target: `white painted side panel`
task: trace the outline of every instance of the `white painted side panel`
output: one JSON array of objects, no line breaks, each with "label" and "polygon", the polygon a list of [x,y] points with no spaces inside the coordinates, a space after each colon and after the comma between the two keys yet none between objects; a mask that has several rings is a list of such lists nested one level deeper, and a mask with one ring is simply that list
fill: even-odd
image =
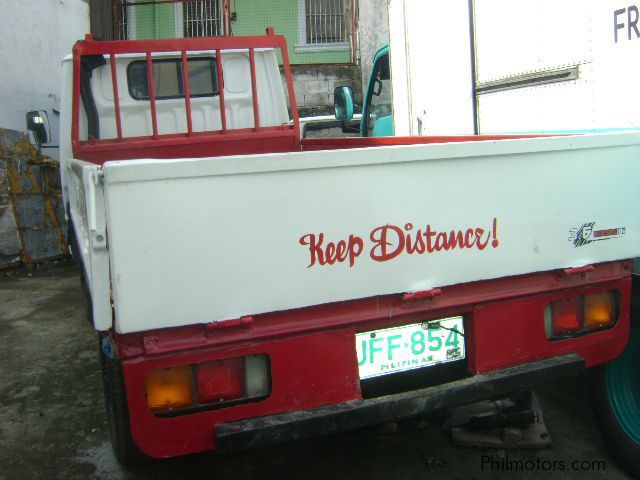
[{"label": "white painted side panel", "polygon": [[470,55],[471,49],[468,0],[456,0],[444,2],[426,2],[422,0],[390,0],[390,42],[394,99],[395,134],[399,136],[408,135],[448,135],[473,133],[473,113],[472,80]]},{"label": "white painted side panel", "polygon": [[393,110],[394,132],[395,136],[407,136],[411,135],[412,116],[411,77],[409,70],[409,61],[405,7],[405,1],[393,0],[389,2],[390,66],[393,97]]},{"label": "white painted side panel", "polygon": [[72,159],[66,162],[67,199],[69,206],[71,224],[76,238],[76,244],[80,251],[72,253],[80,256],[86,281],[91,294],[94,327],[100,331],[105,331],[112,327],[111,291],[109,265],[109,253],[107,247],[105,207],[101,168],[93,164],[78,160]]},{"label": "white painted side panel", "polygon": [[527,73],[548,70],[560,67],[587,63],[592,60],[590,13],[592,0],[538,0],[534,1],[518,0],[474,0],[475,20],[476,68],[477,81],[481,83]]},{"label": "white painted side panel", "polygon": [[[579,67],[577,80],[479,94],[477,98],[477,119],[480,133],[583,131],[596,131],[640,128],[640,110],[636,92],[640,69],[640,24],[637,5],[632,2],[627,5],[614,0],[538,0],[534,2],[522,0],[473,0],[474,14],[476,84],[480,86],[491,82],[569,67]],[[472,86],[468,72],[472,61],[469,37],[468,1],[430,2],[415,0],[391,0],[389,13],[396,135],[419,135],[418,119],[426,126],[422,131],[430,134],[470,132],[473,106]]]},{"label": "white painted side panel", "polygon": [[[593,0],[591,30],[593,35],[594,65],[594,114],[598,128],[640,128],[640,103],[637,92],[640,75],[640,63],[638,59],[640,52],[640,33],[629,27],[629,15],[633,20],[634,12],[628,9],[640,7],[638,3],[621,4],[614,0]],[[640,21],[635,26],[640,31]]]},{"label": "white painted side panel", "polygon": [[[594,94],[593,73],[593,63],[580,66],[580,78],[573,81],[503,91],[478,95],[478,122],[479,132],[483,134],[517,132],[523,133],[538,132],[553,132],[584,129],[593,130],[604,123],[593,113],[597,100]],[[604,127],[611,125],[605,123]]]},{"label": "white painted side panel", "polygon": [[[634,206],[640,204],[640,191],[635,187],[640,173],[640,134],[607,135],[433,145],[184,160],[109,162],[104,166],[104,185],[116,327],[121,332],[218,321],[249,315],[390,293],[422,290],[459,283],[640,256],[640,221]],[[438,232],[463,231],[471,246],[420,254],[402,253],[386,261],[376,261],[381,231],[387,228],[389,249],[393,251],[400,241],[390,226],[406,229],[412,224],[411,234],[429,227]],[[312,235],[324,235],[322,246],[350,238],[353,246],[362,241],[361,255],[332,265],[313,263],[309,244]],[[592,221],[595,229],[624,229],[616,237],[575,247],[571,232]],[[474,239],[476,229],[481,229],[482,250]],[[492,244],[495,218],[498,244]]]},{"label": "white painted side panel", "polygon": [[577,80],[478,95],[478,117],[480,133],[517,132],[591,131],[640,128],[640,110],[636,92],[640,68],[637,57],[640,52],[640,36],[629,24],[629,14],[633,22],[635,13],[615,0],[566,0],[559,2],[544,0],[533,2],[498,0],[475,0],[476,26],[477,78],[479,83],[565,67],[579,66],[579,75]]}]

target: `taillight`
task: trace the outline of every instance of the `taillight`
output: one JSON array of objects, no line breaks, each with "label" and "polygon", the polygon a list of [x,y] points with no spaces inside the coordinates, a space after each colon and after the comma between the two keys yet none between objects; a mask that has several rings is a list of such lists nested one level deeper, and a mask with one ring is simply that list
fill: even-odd
[{"label": "taillight", "polygon": [[547,337],[551,339],[580,335],[595,330],[608,327],[614,324],[617,318],[617,311],[618,293],[613,291],[590,294],[552,302],[545,308],[545,326]]},{"label": "taillight", "polygon": [[147,401],[151,411],[172,410],[192,406],[193,402],[193,388],[192,371],[190,366],[180,366],[157,370],[150,375],[146,381]]},{"label": "taillight", "polygon": [[243,359],[239,357],[234,358],[207,362],[197,365],[198,401],[203,404],[217,402],[221,402],[243,398],[245,393],[244,370]]},{"label": "taillight", "polygon": [[551,310],[553,318],[553,336],[558,336],[573,332],[579,331],[582,327],[582,322],[581,318],[582,314],[581,301],[580,297],[553,302],[551,305]]},{"label": "taillight", "polygon": [[265,397],[270,393],[271,384],[268,357],[263,354],[217,360],[183,366],[159,369],[153,372],[146,381],[147,402],[150,410],[156,413],[165,414],[187,409],[191,411],[255,400]]},{"label": "taillight", "polygon": [[603,292],[603,293],[587,295],[585,298],[584,319],[584,324],[585,328],[590,329],[598,328],[611,325],[615,321],[616,311],[616,297],[614,292]]}]

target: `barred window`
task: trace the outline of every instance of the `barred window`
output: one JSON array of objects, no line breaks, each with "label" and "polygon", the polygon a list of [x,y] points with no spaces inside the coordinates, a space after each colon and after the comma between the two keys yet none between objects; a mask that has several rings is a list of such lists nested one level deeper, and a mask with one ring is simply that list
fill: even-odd
[{"label": "barred window", "polygon": [[129,24],[127,6],[126,4],[120,4],[119,7],[119,18],[118,16],[119,24],[119,30],[118,28],[119,39],[124,40],[129,40]]},{"label": "barred window", "polygon": [[223,9],[221,0],[198,0],[200,1],[183,2],[183,31],[184,37],[196,37],[217,36],[224,35],[224,20]]},{"label": "barred window", "polygon": [[303,25],[305,29],[305,44],[310,45],[345,44],[350,43],[351,29],[351,0],[304,0],[304,20]]}]

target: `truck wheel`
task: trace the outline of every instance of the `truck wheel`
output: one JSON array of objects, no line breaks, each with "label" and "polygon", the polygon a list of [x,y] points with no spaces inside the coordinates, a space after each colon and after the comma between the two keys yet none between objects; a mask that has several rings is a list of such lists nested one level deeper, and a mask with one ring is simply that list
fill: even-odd
[{"label": "truck wheel", "polygon": [[636,478],[640,478],[640,326],[636,322],[632,322],[629,342],[622,355],[617,359],[594,369],[592,379],[597,419],[608,448],[626,470]]},{"label": "truck wheel", "polygon": [[122,465],[134,465],[144,463],[150,459],[139,450],[131,435],[129,416],[122,369],[119,361],[106,355],[103,345],[104,336],[100,334],[100,341],[99,345],[105,402],[107,420],[111,443],[115,456]]}]

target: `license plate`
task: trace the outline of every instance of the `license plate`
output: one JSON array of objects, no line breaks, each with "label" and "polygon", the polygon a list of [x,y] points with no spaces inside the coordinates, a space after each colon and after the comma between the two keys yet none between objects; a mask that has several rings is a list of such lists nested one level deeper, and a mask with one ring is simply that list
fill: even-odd
[{"label": "license plate", "polygon": [[443,319],[433,320],[427,322],[367,332],[356,334],[356,347],[360,379],[364,379],[453,361],[465,358],[463,316],[456,316]]}]

